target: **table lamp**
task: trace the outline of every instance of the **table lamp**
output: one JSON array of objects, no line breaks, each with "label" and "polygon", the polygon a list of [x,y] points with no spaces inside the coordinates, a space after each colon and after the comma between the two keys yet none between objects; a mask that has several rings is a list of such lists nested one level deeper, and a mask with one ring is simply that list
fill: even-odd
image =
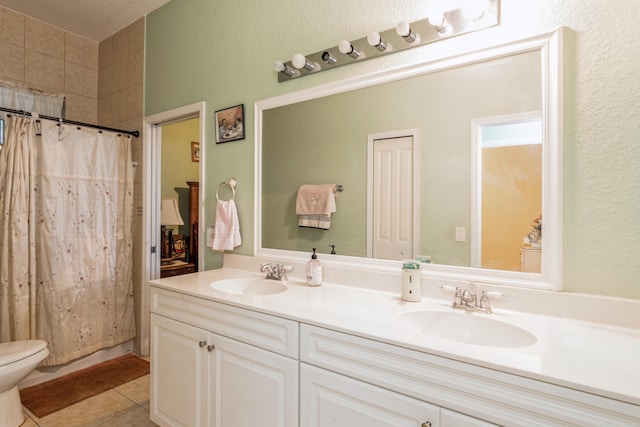
[{"label": "table lamp", "polygon": [[173,230],[166,226],[184,225],[184,224],[179,211],[177,199],[165,198],[161,198],[161,239],[162,243],[161,248],[161,264],[171,264],[173,260],[174,249],[173,244]]}]

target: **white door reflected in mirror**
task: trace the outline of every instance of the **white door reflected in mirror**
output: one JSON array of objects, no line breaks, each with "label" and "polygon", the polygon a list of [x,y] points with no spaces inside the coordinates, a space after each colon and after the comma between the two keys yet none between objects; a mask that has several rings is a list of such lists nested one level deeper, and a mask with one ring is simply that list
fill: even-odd
[{"label": "white door reflected in mirror", "polygon": [[414,191],[416,171],[415,150],[417,136],[410,131],[401,131],[382,135],[369,135],[368,154],[368,169],[373,178],[369,179],[367,215],[367,256],[380,259],[401,260],[415,257],[415,243],[416,218],[414,214],[414,204],[419,202],[415,199],[420,196]]}]

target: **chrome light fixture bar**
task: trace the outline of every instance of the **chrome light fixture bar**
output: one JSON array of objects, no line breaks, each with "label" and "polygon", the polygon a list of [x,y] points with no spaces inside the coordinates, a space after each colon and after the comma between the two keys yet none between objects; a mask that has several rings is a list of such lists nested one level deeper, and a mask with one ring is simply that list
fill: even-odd
[{"label": "chrome light fixture bar", "polygon": [[[350,64],[431,43],[457,36],[489,28],[499,24],[500,6],[500,0],[485,0],[481,2],[487,6],[484,10],[474,12],[471,17],[464,8],[452,10],[417,21],[409,23],[401,21],[398,26],[380,33],[371,33],[367,36],[351,42],[343,40],[339,45],[307,55],[296,54],[296,64],[291,61],[284,63],[277,60],[278,82],[282,82],[328,70],[344,65]],[[405,30],[410,28],[410,34]]]}]

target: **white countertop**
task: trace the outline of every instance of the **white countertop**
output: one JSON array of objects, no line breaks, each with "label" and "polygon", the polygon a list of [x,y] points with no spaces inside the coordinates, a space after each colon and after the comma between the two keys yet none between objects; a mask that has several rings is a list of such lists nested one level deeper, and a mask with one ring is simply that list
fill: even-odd
[{"label": "white countertop", "polygon": [[287,292],[262,296],[240,296],[214,290],[209,284],[218,280],[234,278],[264,278],[263,274],[228,268],[219,269],[151,281],[155,286],[309,324],[328,328],[435,355],[555,384],[634,404],[640,406],[640,330],[564,318],[494,309],[494,314],[473,314],[473,316],[485,316],[518,326],[534,334],[538,342],[527,347],[509,348],[471,345],[425,335],[402,326],[395,318],[402,313],[419,310],[440,310],[460,312],[449,307],[451,302],[424,299],[417,303],[402,302],[399,294],[327,283],[317,287],[309,287],[298,279],[286,282]]}]

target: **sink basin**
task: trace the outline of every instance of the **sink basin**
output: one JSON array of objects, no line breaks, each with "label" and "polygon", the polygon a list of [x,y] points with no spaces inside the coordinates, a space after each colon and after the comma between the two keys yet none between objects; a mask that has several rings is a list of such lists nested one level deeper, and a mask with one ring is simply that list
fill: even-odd
[{"label": "sink basin", "polygon": [[215,290],[231,294],[240,295],[252,295],[254,296],[274,294],[284,292],[288,288],[283,284],[272,280],[262,279],[226,279],[211,283],[210,286]]},{"label": "sink basin", "polygon": [[397,320],[398,324],[411,330],[431,336],[451,341],[483,346],[511,348],[531,346],[537,342],[536,337],[529,332],[519,327],[491,318],[468,312],[452,312],[425,310],[404,313],[398,316]]}]

